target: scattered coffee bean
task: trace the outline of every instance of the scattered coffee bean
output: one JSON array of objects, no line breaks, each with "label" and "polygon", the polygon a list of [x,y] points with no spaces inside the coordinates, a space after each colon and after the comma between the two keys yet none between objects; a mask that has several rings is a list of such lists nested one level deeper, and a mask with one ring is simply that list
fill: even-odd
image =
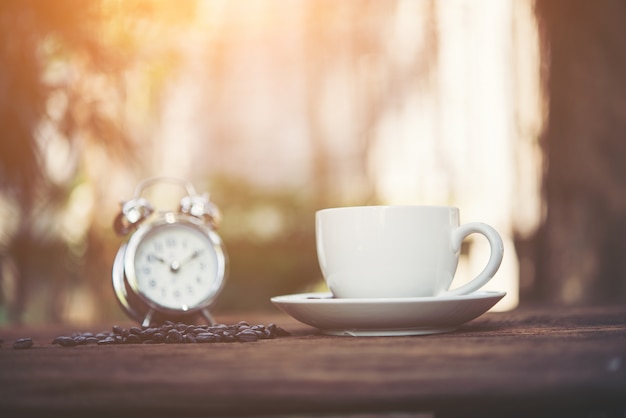
[{"label": "scattered coffee bean", "polygon": [[97,342],[98,345],[109,345],[116,344],[116,339],[113,337],[107,337]]},{"label": "scattered coffee bean", "polygon": [[170,330],[169,330],[165,338],[165,343],[181,343],[183,340],[183,334],[182,334],[176,329],[172,329]]},{"label": "scattered coffee bean", "polygon": [[221,338],[219,335],[207,332],[203,333],[201,333],[196,336],[196,342],[199,343],[206,343],[221,342]]},{"label": "scattered coffee bean", "polygon": [[138,335],[144,340],[146,340],[153,336],[157,331],[157,328],[148,328],[144,330]]},{"label": "scattered coffee bean", "polygon": [[163,343],[174,344],[215,343],[252,342],[264,339],[272,339],[282,336],[290,335],[288,332],[272,323],[266,326],[261,324],[253,325],[243,321],[233,325],[218,324],[212,325],[195,325],[167,321],[159,326],[152,326],[132,327],[127,330],[115,324],[110,331],[103,331],[98,333],[84,332],[76,332],[69,336],[60,336],[54,339],[52,343],[65,347],[93,344],[102,345],[127,344],[159,344]]},{"label": "scattered coffee bean", "polygon": [[236,334],[236,339],[241,342],[251,342],[256,341],[260,338],[259,337],[254,331],[250,331],[246,330]]},{"label": "scattered coffee bean", "polygon": [[289,332],[278,326],[272,323],[268,325],[268,327],[271,331],[272,334],[277,337],[285,336],[289,336],[290,334]]},{"label": "scattered coffee bean", "polygon": [[32,347],[33,343],[32,339],[30,338],[22,338],[18,339],[14,342],[13,347],[15,349],[26,349]]},{"label": "scattered coffee bean", "polygon": [[139,335],[130,333],[123,342],[126,344],[140,344],[142,341]]},{"label": "scattered coffee bean", "polygon": [[79,335],[73,338],[74,342],[78,345],[82,345],[86,344],[86,342],[87,338],[81,335]]},{"label": "scattered coffee bean", "polygon": [[66,337],[66,338],[60,341],[59,343],[61,346],[70,347],[70,346],[72,347],[78,345],[78,343],[75,339],[70,337]]}]

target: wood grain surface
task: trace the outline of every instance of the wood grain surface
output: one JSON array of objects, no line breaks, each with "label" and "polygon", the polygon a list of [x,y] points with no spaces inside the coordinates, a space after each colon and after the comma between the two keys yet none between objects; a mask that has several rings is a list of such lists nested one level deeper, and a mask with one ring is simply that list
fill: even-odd
[{"label": "wood grain surface", "polygon": [[[290,336],[244,343],[131,345],[63,347],[51,344],[53,337],[79,331],[102,331],[114,325],[74,326],[46,326],[0,329],[0,336],[4,341],[0,350],[0,417],[27,416],[196,417],[244,415],[255,416],[295,415],[300,416],[332,415],[385,416],[502,416],[626,416],[626,306],[569,310],[527,309],[504,313],[488,313],[449,334],[405,337],[333,337],[320,335],[317,330],[301,324],[282,314],[249,314],[217,318],[228,325],[243,320],[253,324],[275,323],[291,332]],[[35,344],[29,349],[12,349],[13,341],[30,336]]]}]

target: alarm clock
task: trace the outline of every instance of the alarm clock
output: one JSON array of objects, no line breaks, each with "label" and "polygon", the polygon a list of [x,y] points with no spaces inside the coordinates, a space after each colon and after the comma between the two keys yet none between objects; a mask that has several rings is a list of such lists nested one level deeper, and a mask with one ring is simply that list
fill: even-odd
[{"label": "alarm clock", "polygon": [[[223,288],[228,269],[228,258],[221,238],[216,231],[219,221],[219,210],[209,199],[208,194],[198,195],[191,183],[179,179],[164,177],[155,177],[140,182],[136,188],[132,199],[121,203],[121,210],[114,219],[113,228],[118,235],[127,236],[127,240],[122,243],[115,257],[112,270],[112,281],[115,294],[124,311],[144,326],[161,323],[167,320],[183,322],[191,320],[200,315],[212,326],[215,322],[210,312],[210,308]],[[142,194],[146,188],[162,182],[180,185],[186,193],[176,210],[157,211]]]}]

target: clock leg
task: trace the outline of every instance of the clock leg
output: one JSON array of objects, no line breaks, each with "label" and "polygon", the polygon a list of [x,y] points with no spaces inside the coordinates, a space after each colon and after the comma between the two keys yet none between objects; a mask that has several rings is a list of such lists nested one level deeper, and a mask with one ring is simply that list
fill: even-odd
[{"label": "clock leg", "polygon": [[204,308],[206,309],[201,310],[201,315],[208,321],[209,325],[213,325],[216,323],[213,317],[209,311],[208,308]]},{"label": "clock leg", "polygon": [[154,315],[154,311],[153,309],[149,309],[144,318],[142,322],[142,326],[145,327],[149,327],[152,321],[153,313]]}]

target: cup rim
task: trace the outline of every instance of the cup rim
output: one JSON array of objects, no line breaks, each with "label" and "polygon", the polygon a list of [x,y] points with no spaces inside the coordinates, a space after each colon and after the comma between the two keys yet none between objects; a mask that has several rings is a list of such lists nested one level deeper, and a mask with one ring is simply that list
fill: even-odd
[{"label": "cup rim", "polygon": [[433,210],[446,210],[459,211],[459,208],[455,206],[439,205],[414,205],[408,204],[406,205],[362,205],[352,206],[330,207],[317,210],[316,213],[320,213],[337,211],[356,210],[362,210],[401,209],[410,209]]}]

